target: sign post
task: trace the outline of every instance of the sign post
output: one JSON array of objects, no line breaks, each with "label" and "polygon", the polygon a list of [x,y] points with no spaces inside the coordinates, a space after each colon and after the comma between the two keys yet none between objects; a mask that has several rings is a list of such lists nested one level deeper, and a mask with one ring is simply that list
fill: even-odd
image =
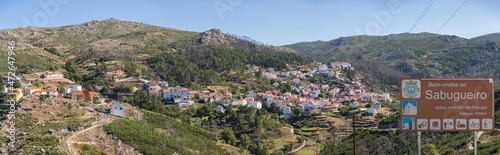
[{"label": "sign post", "polygon": [[400,115],[400,131],[418,131],[418,154],[421,155],[421,131],[474,131],[474,143],[475,155],[477,152],[477,131],[494,131],[494,89],[495,87],[494,78],[400,78],[400,85],[401,86],[400,97],[401,108]]},{"label": "sign post", "polygon": [[477,131],[474,131],[474,155],[477,155]]},{"label": "sign post", "polygon": [[490,131],[494,130],[494,78],[400,78],[401,90],[401,104],[400,119],[401,123],[400,128],[403,131]]},{"label": "sign post", "polygon": [[421,155],[421,131],[418,131],[418,155]]}]

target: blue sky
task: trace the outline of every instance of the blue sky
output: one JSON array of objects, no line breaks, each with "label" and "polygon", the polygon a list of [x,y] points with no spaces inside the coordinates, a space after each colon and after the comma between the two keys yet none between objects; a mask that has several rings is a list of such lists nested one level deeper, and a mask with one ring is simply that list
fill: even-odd
[{"label": "blue sky", "polygon": [[[353,0],[347,1],[325,0],[304,1],[294,0],[274,0],[270,1],[256,0],[205,0],[201,1],[189,0],[168,0],[164,1],[156,0],[134,1],[130,0],[88,0],[84,1],[70,0],[19,0],[13,1],[1,0],[0,5],[0,29],[21,27],[30,25],[40,27],[54,27],[84,23],[93,20],[102,20],[112,18],[123,20],[141,22],[166,27],[176,28],[181,30],[202,32],[214,28],[220,29],[224,32],[247,36],[261,42],[279,46],[304,41],[329,40],[342,37],[367,34],[372,35],[384,35],[408,32],[431,0]],[[468,0],[439,33],[454,35],[467,38],[477,37],[486,34],[500,32],[500,9],[496,8],[500,5],[500,0]],[[463,2],[462,0],[436,0],[416,27],[411,33],[427,32],[436,33]]]}]

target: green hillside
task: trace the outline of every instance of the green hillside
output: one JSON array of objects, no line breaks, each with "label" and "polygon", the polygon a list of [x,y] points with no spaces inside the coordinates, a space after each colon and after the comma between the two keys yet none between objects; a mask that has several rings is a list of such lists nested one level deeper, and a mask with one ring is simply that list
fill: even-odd
[{"label": "green hillside", "polygon": [[122,120],[117,121],[105,126],[105,130],[109,133],[119,138],[139,151],[144,154],[173,154],[176,152],[179,154],[200,154],[198,153],[207,154],[229,154],[219,146],[216,145],[216,140],[212,135],[197,128],[190,126],[166,116],[150,112],[146,112],[145,114],[146,119],[142,121]]},{"label": "green hillside", "polygon": [[328,41],[303,42],[284,46],[306,55],[311,55],[317,58],[325,61],[340,60],[360,60],[380,63],[405,74],[411,77],[496,77],[497,81],[500,77],[500,68],[499,64],[500,56],[500,34],[491,34],[471,39],[467,39],[455,36],[426,33],[418,33],[416,34],[404,33],[385,36],[363,36],[343,37]]},{"label": "green hillside", "polygon": [[[116,69],[123,69],[130,75],[141,75],[150,79],[169,81],[173,84],[182,84],[182,86],[207,85],[212,85],[229,80],[220,75],[243,71],[247,69],[246,65],[252,64],[281,69],[286,68],[286,64],[304,64],[312,60],[301,56],[286,48],[279,48],[261,45],[225,34],[217,28],[203,32],[192,32],[134,22],[109,19],[100,21],[92,21],[76,25],[72,25],[54,28],[46,28],[26,27],[0,30],[0,40],[6,42],[10,40],[16,41],[16,61],[15,65],[18,69],[18,73],[25,74],[45,70],[58,70],[62,73],[66,72],[66,77],[81,84],[88,89],[97,85],[109,84],[112,80],[106,78],[104,73]],[[3,62],[7,61],[6,50],[6,44],[1,44],[0,55]],[[0,65],[0,71],[8,72],[7,65]]]}]

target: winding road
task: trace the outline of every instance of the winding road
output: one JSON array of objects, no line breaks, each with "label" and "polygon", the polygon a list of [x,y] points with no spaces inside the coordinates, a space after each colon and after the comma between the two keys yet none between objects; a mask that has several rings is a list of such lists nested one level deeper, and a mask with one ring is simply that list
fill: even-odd
[{"label": "winding road", "polygon": [[[100,120],[97,122],[93,123],[91,127],[85,129],[77,132],[73,134],[68,138],[66,140],[66,144],[68,149],[68,153],[73,155],[77,155],[77,154],[74,149],[72,145],[73,143],[84,144],[92,144],[88,142],[77,142],[73,141],[73,138],[76,136],[88,131],[97,127],[105,123],[107,118],[105,114],[101,112],[95,111],[94,109],[88,108],[86,107],[85,109],[90,111],[93,112],[97,112],[100,114],[101,120]],[[69,103],[73,103],[72,101]]]},{"label": "winding road", "polygon": [[[305,139],[302,145],[296,149],[290,152],[291,153],[296,152],[300,150],[304,147],[305,147],[306,143],[307,145],[307,140]],[[291,124],[290,126],[291,128],[290,129],[292,134],[294,134],[294,128]]]},{"label": "winding road", "polygon": [[291,153],[296,152],[300,150],[304,147],[305,147],[306,143],[307,145],[307,140],[304,140],[303,144],[298,148],[290,152]]}]

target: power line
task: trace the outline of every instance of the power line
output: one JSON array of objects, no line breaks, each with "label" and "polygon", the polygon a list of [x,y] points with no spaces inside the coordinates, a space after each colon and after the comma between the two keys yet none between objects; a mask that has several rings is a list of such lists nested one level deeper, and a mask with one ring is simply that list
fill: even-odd
[{"label": "power line", "polygon": [[451,19],[459,10],[465,3],[467,0],[464,0],[463,2],[457,9],[443,25],[437,32],[438,34],[442,29]]},{"label": "power line", "polygon": [[417,26],[420,21],[425,15],[430,8],[432,6],[435,1],[436,0],[431,0],[429,3],[417,19],[413,26],[410,28],[409,32],[412,32],[416,26]]}]

